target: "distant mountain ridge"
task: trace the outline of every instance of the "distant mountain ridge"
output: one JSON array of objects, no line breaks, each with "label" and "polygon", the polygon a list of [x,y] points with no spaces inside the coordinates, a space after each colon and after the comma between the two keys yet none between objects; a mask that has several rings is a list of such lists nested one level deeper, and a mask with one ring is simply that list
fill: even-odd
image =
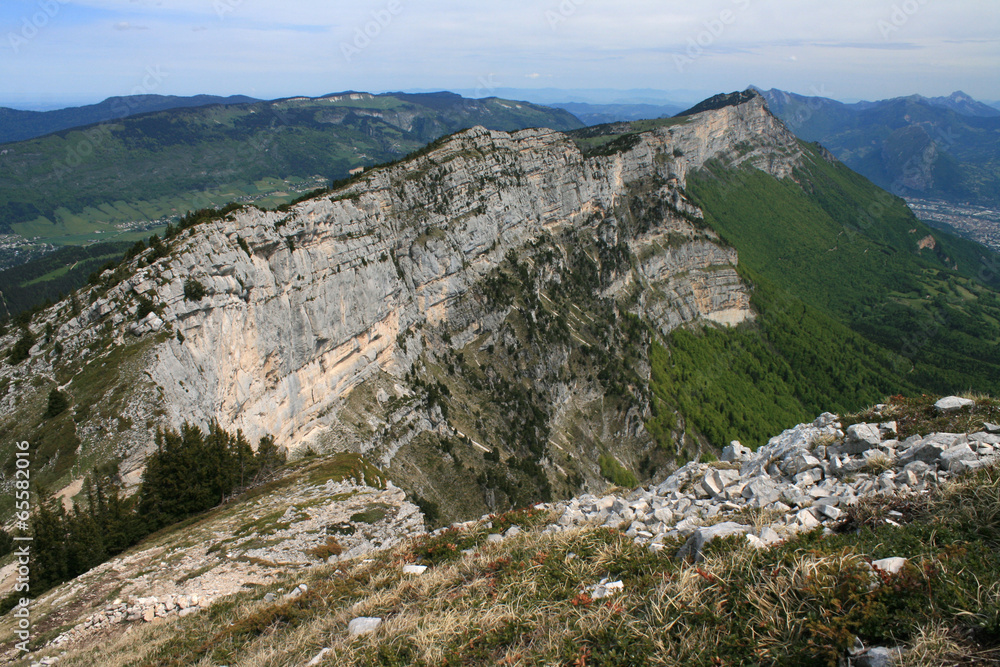
[{"label": "distant mountain ridge", "polygon": [[309,190],[347,176],[350,169],[395,160],[446,134],[478,125],[506,131],[537,127],[571,131],[584,125],[569,112],[523,102],[490,98],[474,101],[449,92],[420,94],[390,93],[376,95],[350,91],[317,98],[297,97],[273,101],[170,109],[71,129],[26,141],[4,145],[0,152],[5,177],[0,183],[0,230],[32,238],[79,235],[103,224],[111,234],[115,224],[172,219],[198,208],[224,205],[233,201],[250,202],[272,194],[279,198],[262,203],[271,207],[291,200],[305,188]]},{"label": "distant mountain ridge", "polygon": [[848,166],[894,194],[989,206],[1000,204],[1000,113],[960,91],[946,97],[928,98],[917,95],[874,102],[847,104],[826,98],[804,96],[779,90],[761,91],[773,113],[786,122],[791,130],[805,140],[820,142]]},{"label": "distant mountain ridge", "polygon": [[577,102],[561,102],[548,105],[553,107],[563,109],[573,114],[588,126],[594,126],[603,124],[670,117],[675,115],[681,111],[682,107],[671,104],[593,104]]},{"label": "distant mountain ridge", "polygon": [[966,93],[959,91],[958,91],[947,97],[924,98],[918,95],[917,98],[925,100],[932,105],[950,109],[962,115],[984,117],[995,117],[1000,116],[1000,110],[974,99]]},{"label": "distant mountain ridge", "polygon": [[26,140],[68,129],[121,119],[146,113],[182,108],[200,107],[218,104],[225,105],[255,103],[261,100],[241,95],[225,97],[209,95],[201,95],[186,97],[154,95],[140,95],[111,97],[97,104],[42,112],[0,107],[0,144]]}]

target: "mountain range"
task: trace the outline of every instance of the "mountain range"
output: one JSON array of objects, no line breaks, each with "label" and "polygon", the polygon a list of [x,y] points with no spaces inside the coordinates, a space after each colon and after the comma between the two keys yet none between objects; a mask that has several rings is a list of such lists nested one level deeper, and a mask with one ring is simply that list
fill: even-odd
[{"label": "mountain range", "polygon": [[263,206],[284,203],[307,191],[347,176],[351,169],[398,159],[442,135],[476,125],[504,131],[542,125],[568,131],[583,124],[566,111],[498,99],[468,100],[451,93],[375,95],[349,92],[324,97],[180,108],[126,117],[2,146],[0,154],[4,177],[0,184],[0,233],[14,231],[27,238],[61,238],[60,243],[74,243],[97,232],[114,235],[117,225],[173,219],[199,207],[262,199]]},{"label": "mountain range", "polygon": [[847,165],[894,194],[995,207],[1000,201],[1000,112],[958,91],[948,97],[927,98],[917,95],[874,102],[846,104],[822,97],[808,97],[777,90],[761,91],[773,112],[785,121],[796,134],[807,140],[820,142]]},{"label": "mountain range", "polygon": [[[136,251],[59,305],[22,317],[1,342],[10,352],[0,380],[7,389],[0,432],[24,431],[38,449],[39,481],[63,489],[86,466],[110,461],[133,483],[141,475],[155,426],[179,428],[184,421],[242,430],[253,442],[266,434],[294,454],[355,451],[379,463],[404,488],[452,519],[600,487],[604,480],[657,479],[677,464],[739,439],[752,444],[820,409],[857,410],[892,392],[969,389],[995,392],[1000,374],[997,256],[978,245],[937,232],[916,220],[905,204],[846,168],[820,147],[800,141],[768,110],[762,96],[750,91],[711,99],[682,117],[579,129],[567,135],[547,128],[505,133],[478,127],[441,139],[398,164],[377,167],[279,212],[236,207],[186,217],[168,238]],[[52,387],[62,386],[73,409],[53,419],[38,419]]]},{"label": "mountain range", "polygon": [[166,96],[148,94],[109,98],[97,104],[42,112],[20,110],[0,107],[0,144],[26,140],[69,129],[113,121],[141,114],[181,108],[255,103],[261,101],[247,96],[233,96],[225,97],[202,95],[188,97]]}]

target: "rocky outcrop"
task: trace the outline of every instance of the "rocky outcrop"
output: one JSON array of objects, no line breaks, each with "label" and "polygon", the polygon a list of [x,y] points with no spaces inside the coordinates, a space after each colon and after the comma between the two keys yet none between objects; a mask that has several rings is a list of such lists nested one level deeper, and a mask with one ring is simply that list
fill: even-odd
[{"label": "rocky outcrop", "polygon": [[[255,500],[220,509],[180,535],[175,534],[113,559],[45,595],[35,604],[41,613],[75,614],[74,625],[50,642],[54,646],[72,645],[135,623],[148,623],[175,616],[183,617],[204,610],[218,600],[250,587],[266,586],[311,566],[365,557],[376,550],[388,549],[426,530],[422,513],[405,499],[405,494],[390,483],[383,490],[352,480],[319,482],[332,468],[321,466]],[[307,591],[304,584],[280,594],[290,600]],[[114,599],[100,600],[101,593],[114,589]],[[269,593],[268,602],[278,598]]]},{"label": "rocky outcrop", "polygon": [[[955,476],[1000,461],[1000,436],[984,432],[966,434],[936,433],[896,440],[896,422],[852,425],[845,433],[835,415],[824,414],[811,424],[801,424],[771,439],[768,444],[751,454],[733,445],[729,463],[689,463],[658,485],[626,495],[584,496],[552,505],[561,518],[547,530],[556,531],[599,525],[623,530],[637,542],[659,551],[667,538],[688,538],[678,557],[697,559],[703,546],[715,538],[743,534],[754,546],[763,547],[801,532],[841,524],[849,508],[865,497],[924,494]],[[749,508],[764,510],[779,518],[765,526],[749,526],[737,520]],[[890,514],[880,519],[890,524],[904,518]],[[885,562],[882,569],[899,564]]]}]

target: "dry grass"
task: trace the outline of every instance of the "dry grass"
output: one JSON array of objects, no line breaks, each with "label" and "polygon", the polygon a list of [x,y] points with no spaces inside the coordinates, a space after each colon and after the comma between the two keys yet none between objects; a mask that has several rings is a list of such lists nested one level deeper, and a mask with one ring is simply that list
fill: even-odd
[{"label": "dry grass", "polygon": [[[901,529],[866,522],[860,509],[850,535],[821,536],[817,532],[767,550],[755,550],[739,537],[718,540],[706,549],[704,561],[694,566],[674,560],[679,541],[656,554],[637,546],[620,533],[602,528],[551,534],[529,531],[498,544],[484,542],[484,527],[422,539],[364,561],[317,567],[280,585],[287,589],[306,582],[310,590],[298,600],[264,603],[261,597],[278,586],[241,593],[196,616],[131,627],[129,633],[67,655],[59,665],[97,667],[220,665],[252,667],[303,665],[324,648],[331,649],[322,665],[341,667],[416,665],[645,665],[834,664],[858,633],[868,646],[901,644],[908,649],[906,665],[969,664],[998,659],[989,642],[1000,642],[1000,556],[996,555],[1000,530],[1000,470],[991,469],[957,482],[931,500],[881,499],[882,509],[914,503]],[[911,560],[899,575],[881,577],[871,572],[867,561],[894,555]],[[379,630],[361,637],[347,637],[347,624],[358,615],[384,618]],[[624,592],[603,600],[591,600],[587,588],[606,578],[624,581]],[[423,559],[425,553],[436,558],[423,576],[403,576],[402,565]],[[468,556],[439,546],[471,536],[483,537]],[[744,521],[765,524],[775,517],[749,511]]]},{"label": "dry grass", "polygon": [[883,452],[876,452],[867,458],[864,471],[874,476],[877,476],[893,468],[893,460],[889,455]]}]

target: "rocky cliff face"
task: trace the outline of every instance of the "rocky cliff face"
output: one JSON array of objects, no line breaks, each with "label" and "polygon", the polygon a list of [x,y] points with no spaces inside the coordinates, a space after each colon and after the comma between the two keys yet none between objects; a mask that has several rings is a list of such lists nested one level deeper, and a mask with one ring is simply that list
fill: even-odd
[{"label": "rocky cliff face", "polygon": [[[421,489],[421,480],[453,475],[440,459],[477,476],[486,488],[490,459],[531,458],[539,468],[524,471],[544,495],[561,484],[574,491],[608,474],[595,463],[603,453],[652,475],[657,467],[642,423],[647,416],[645,347],[619,331],[622,319],[636,315],[662,333],[696,321],[732,326],[753,318],[748,293],[735,271],[738,257],[701,222],[701,212],[683,191],[687,174],[715,158],[748,163],[783,179],[803,157],[796,140],[755,96],[745,103],[705,112],[640,135],[624,151],[586,157],[568,135],[541,129],[506,134],[476,128],[454,135],[419,157],[368,172],[342,191],[299,204],[288,212],[242,211],[183,232],[162,259],[141,256],[134,274],[102,294],[95,290],[76,316],[66,304],[43,315],[33,326],[55,325],[49,341],[36,346],[30,366],[6,373],[49,373],[73,395],[79,371],[113,348],[137,349],[119,410],[159,419],[122,421],[109,415],[82,440],[113,437],[133,474],[140,470],[154,423],[218,422],[227,429],[242,429],[252,440],[269,433],[291,451],[351,450],[370,453]],[[517,481],[493,484],[494,493],[513,500]],[[205,287],[203,298],[184,297],[187,280]],[[619,378],[608,370],[608,354],[618,357]],[[137,322],[143,303],[156,309]],[[62,355],[51,353],[52,339],[60,343]],[[429,461],[420,444],[440,460]]]}]

